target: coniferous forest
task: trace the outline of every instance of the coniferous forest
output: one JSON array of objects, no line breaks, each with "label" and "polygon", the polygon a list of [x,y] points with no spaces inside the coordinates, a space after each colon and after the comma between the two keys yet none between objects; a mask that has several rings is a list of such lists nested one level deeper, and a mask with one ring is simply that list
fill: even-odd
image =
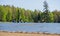
[{"label": "coniferous forest", "polygon": [[60,23],[60,11],[55,10],[53,11],[49,11],[48,6],[48,4],[45,0],[44,2],[44,6],[43,4],[44,10],[44,11],[37,10],[35,9],[34,11],[27,9],[27,10],[23,8],[16,7],[12,5],[13,6],[5,5],[0,5],[0,22],[15,22],[13,21],[18,22],[34,22],[39,23],[37,22],[42,23],[44,22],[49,23]]}]

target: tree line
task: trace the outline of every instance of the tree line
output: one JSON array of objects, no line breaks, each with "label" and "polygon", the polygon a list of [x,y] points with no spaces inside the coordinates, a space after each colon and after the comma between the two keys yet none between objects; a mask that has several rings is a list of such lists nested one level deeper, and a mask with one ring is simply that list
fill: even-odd
[{"label": "tree line", "polygon": [[37,22],[42,23],[44,22],[49,23],[59,23],[60,21],[60,11],[55,10],[51,12],[51,11],[48,10],[48,5],[46,1],[44,1],[44,11],[37,10],[35,9],[34,11],[27,9],[27,10],[23,8],[16,7],[7,5],[0,5],[0,22],[14,22],[12,21],[19,22],[19,21],[22,22],[34,22],[39,23]]}]

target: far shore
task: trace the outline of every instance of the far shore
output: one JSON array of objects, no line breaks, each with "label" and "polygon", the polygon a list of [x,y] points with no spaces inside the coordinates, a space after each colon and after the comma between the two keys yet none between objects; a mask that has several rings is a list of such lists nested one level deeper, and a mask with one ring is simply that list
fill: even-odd
[{"label": "far shore", "polygon": [[17,32],[19,31],[15,32],[11,32],[5,31],[0,31],[0,36],[60,36],[60,34],[55,34],[57,33],[54,34],[46,33],[42,32],[44,33],[41,32],[40,33],[38,32]]}]

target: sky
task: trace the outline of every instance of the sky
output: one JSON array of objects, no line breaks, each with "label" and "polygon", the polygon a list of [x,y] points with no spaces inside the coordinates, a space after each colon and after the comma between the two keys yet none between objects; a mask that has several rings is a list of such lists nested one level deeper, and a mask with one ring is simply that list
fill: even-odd
[{"label": "sky", "polygon": [[0,5],[10,5],[10,6],[14,5],[15,7],[19,7],[31,10],[35,10],[35,9],[43,11],[44,7],[42,6],[44,5],[43,2],[46,1],[47,1],[49,8],[50,11],[56,10],[60,10],[60,0],[0,0]]}]

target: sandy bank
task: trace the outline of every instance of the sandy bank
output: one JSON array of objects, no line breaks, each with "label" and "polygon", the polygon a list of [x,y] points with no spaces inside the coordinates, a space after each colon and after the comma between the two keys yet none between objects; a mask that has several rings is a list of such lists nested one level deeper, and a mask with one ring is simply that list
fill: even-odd
[{"label": "sandy bank", "polygon": [[12,32],[0,31],[0,36],[60,36],[60,34],[55,34],[43,33],[31,32],[32,33],[22,32]]}]

